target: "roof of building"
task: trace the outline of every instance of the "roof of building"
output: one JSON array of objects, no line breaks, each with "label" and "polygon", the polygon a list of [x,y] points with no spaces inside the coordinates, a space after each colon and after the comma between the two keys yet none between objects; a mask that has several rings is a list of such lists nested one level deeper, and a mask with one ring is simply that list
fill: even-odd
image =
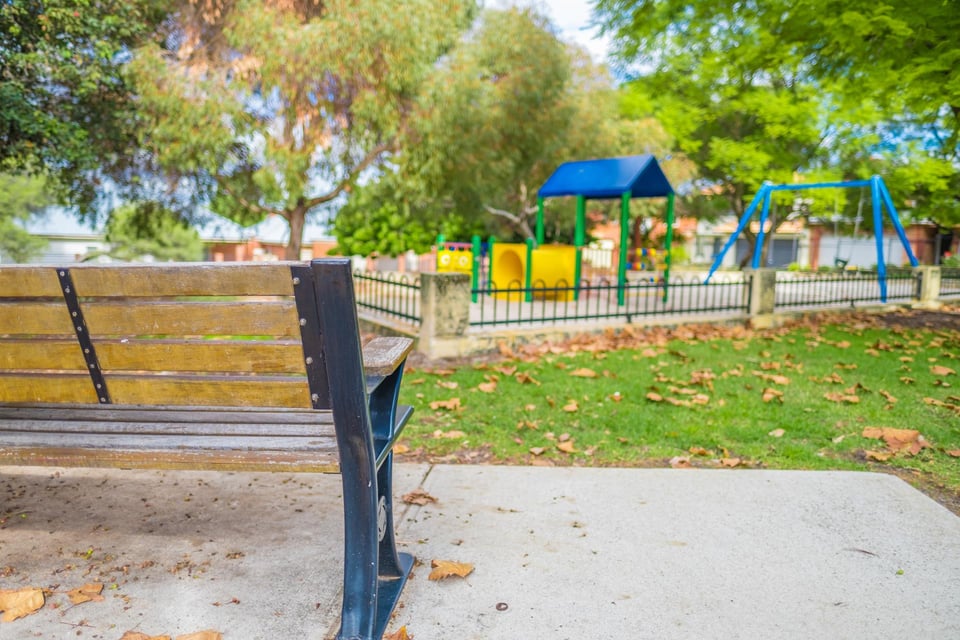
[{"label": "roof of building", "polygon": [[538,191],[538,197],[582,196],[587,199],[619,199],[625,193],[630,193],[631,197],[663,197],[675,192],[652,154],[641,155],[570,162],[560,165]]},{"label": "roof of building", "polygon": [[[245,242],[252,239],[268,244],[286,244],[289,236],[289,226],[283,218],[273,214],[254,226],[245,227],[215,214],[206,214],[203,224],[194,225],[203,241],[208,242]],[[51,238],[103,238],[104,226],[82,222],[74,212],[64,207],[49,207],[42,213],[31,217],[27,222],[22,224],[23,228],[31,234]],[[325,240],[330,238],[326,227],[308,221],[304,231],[304,243],[310,243],[316,240]]]}]

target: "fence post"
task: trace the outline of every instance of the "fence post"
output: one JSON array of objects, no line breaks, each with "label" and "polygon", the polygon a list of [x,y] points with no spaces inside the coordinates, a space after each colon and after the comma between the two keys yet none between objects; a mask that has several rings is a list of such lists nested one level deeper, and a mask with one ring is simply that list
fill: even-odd
[{"label": "fence post", "polygon": [[776,282],[777,269],[772,268],[760,268],[756,269],[745,269],[744,272],[749,284],[749,303],[748,314],[754,327],[764,327],[772,325],[772,321],[775,304]]},{"label": "fence post", "polygon": [[914,278],[919,279],[919,285],[918,298],[916,306],[927,307],[938,307],[941,287],[941,270],[940,266],[922,265],[912,268]]},{"label": "fence post", "polygon": [[452,340],[464,335],[468,326],[471,300],[471,292],[470,275],[462,273],[421,273],[421,324],[417,350],[432,358],[457,355],[456,351],[444,346],[457,340]]}]

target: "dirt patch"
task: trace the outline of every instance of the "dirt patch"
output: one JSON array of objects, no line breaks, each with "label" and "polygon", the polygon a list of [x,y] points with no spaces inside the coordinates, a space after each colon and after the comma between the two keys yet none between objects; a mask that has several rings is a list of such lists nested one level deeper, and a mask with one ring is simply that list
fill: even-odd
[{"label": "dirt patch", "polygon": [[876,316],[877,321],[883,326],[894,326],[912,329],[960,331],[960,308],[952,307],[946,307],[939,310],[908,310]]}]

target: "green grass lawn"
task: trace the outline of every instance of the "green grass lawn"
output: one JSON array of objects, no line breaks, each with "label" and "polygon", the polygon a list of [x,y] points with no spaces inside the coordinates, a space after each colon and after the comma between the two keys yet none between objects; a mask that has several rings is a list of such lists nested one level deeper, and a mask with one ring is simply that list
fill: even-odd
[{"label": "green grass lawn", "polygon": [[400,400],[417,409],[398,450],[415,459],[610,466],[700,466],[799,469],[889,469],[960,497],[960,406],[960,331],[886,328],[872,317],[853,313],[821,324],[808,322],[767,332],[705,327],[676,332],[637,332],[640,337],[625,341],[603,336],[529,354],[443,368],[412,368],[405,377]]}]

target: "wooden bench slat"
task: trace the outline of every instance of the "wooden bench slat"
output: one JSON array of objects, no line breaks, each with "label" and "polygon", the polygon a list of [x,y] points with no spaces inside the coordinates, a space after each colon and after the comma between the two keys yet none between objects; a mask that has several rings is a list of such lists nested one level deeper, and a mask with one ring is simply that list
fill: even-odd
[{"label": "wooden bench slat", "polygon": [[0,340],[0,370],[68,370],[77,371],[86,370],[87,366],[82,356],[80,348],[76,339],[60,339],[38,338],[36,339]]},{"label": "wooden bench slat", "polygon": [[133,405],[181,405],[202,404],[220,406],[297,407],[306,408],[311,407],[310,392],[305,378],[285,378],[254,376],[185,376],[106,374],[106,382],[113,403]]},{"label": "wooden bench slat", "polygon": [[127,406],[119,405],[93,406],[80,404],[62,405],[25,404],[11,405],[0,404],[0,420],[28,419],[58,422],[70,420],[112,422],[141,422],[164,421],[186,423],[242,423],[307,424],[313,425],[332,423],[331,412],[289,408],[170,406]]},{"label": "wooden bench slat", "polygon": [[24,265],[4,265],[4,270],[0,270],[0,299],[7,297],[21,298],[34,297],[58,297],[62,296],[60,284],[53,267],[28,266]]},{"label": "wooden bench slat", "polygon": [[364,369],[367,375],[388,375],[396,369],[399,363],[403,362],[413,348],[413,339],[401,337],[376,337],[364,345],[362,349]]},{"label": "wooden bench slat", "polygon": [[0,301],[0,335],[51,335],[70,336],[75,335],[75,327],[71,321],[66,305],[62,300],[58,302],[24,302],[14,303]]},{"label": "wooden bench slat", "polygon": [[330,450],[227,451],[117,450],[82,447],[71,448],[59,446],[23,447],[0,446],[0,464],[75,467],[102,467],[132,469],[201,470],[336,473],[340,470],[335,442],[331,441]]},{"label": "wooden bench slat", "polygon": [[79,297],[157,297],[184,296],[293,296],[293,288],[289,263],[257,264],[241,263],[194,263],[183,265],[125,265],[121,268],[114,267],[76,266],[70,269]]},{"label": "wooden bench slat", "polygon": [[85,371],[79,374],[57,373],[0,373],[0,399],[6,403],[79,403],[98,404],[99,402],[89,375]]},{"label": "wooden bench slat", "polygon": [[131,371],[232,372],[283,373],[303,373],[305,368],[303,350],[300,342],[265,340],[131,340],[123,342],[116,340],[97,340],[95,344],[98,358],[102,368],[109,371]]},{"label": "wooden bench slat", "polygon": [[91,336],[251,336],[300,337],[296,308],[292,299],[254,302],[203,302],[193,301],[171,302],[145,302],[137,304],[127,304],[116,302],[90,301],[82,304],[84,316]]},{"label": "wooden bench slat", "polygon": [[257,437],[276,436],[310,438],[334,437],[333,422],[328,420],[317,424],[262,422],[258,423],[236,422],[169,422],[169,416],[155,416],[165,422],[109,422],[101,420],[73,420],[54,423],[42,420],[16,419],[6,420],[0,426],[0,434],[22,432],[77,434],[96,437],[106,434],[134,434],[146,436],[218,436],[232,439],[236,437]]}]

